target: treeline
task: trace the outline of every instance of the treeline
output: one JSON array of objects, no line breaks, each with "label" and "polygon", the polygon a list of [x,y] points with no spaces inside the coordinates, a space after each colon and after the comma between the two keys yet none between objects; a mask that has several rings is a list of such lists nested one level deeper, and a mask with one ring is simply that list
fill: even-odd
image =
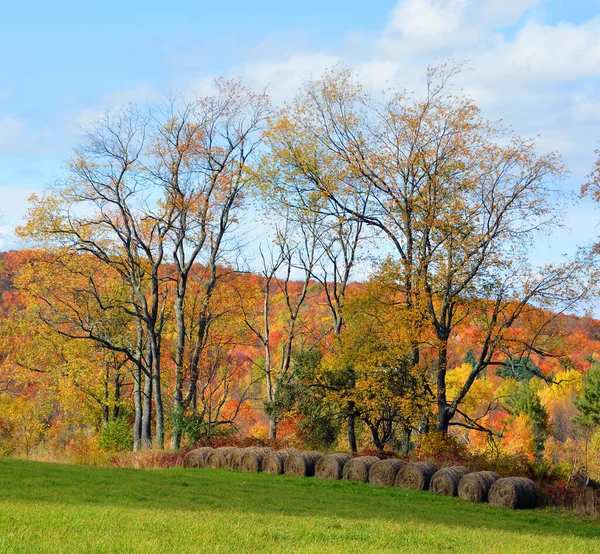
[{"label": "treeline", "polygon": [[[367,93],[348,70],[334,70],[303,86],[293,103],[275,110],[266,92],[254,93],[237,81],[217,80],[211,95],[190,100],[173,99],[153,106],[131,106],[106,116],[91,127],[70,160],[66,177],[31,199],[27,221],[18,232],[35,250],[23,253],[6,286],[2,372],[13,400],[34,387],[50,406],[57,398],[34,382],[52,372],[57,392],[65,382],[100,406],[99,424],[128,421],[135,450],[169,445],[172,449],[235,426],[243,418],[267,418],[269,438],[276,439],[282,425],[293,428],[306,441],[334,442],[342,426],[350,450],[357,451],[357,428],[380,450],[392,441],[408,450],[416,436],[431,431],[477,431],[492,441],[507,432],[499,423],[510,408],[496,396],[501,380],[536,381],[553,388],[561,371],[586,372],[595,358],[575,364],[561,314],[583,307],[595,293],[595,250],[582,248],[568,262],[537,267],[529,261],[536,238],[558,226],[564,199],[559,183],[566,173],[558,153],[540,154],[533,143],[484,118],[472,100],[450,92],[454,68],[445,66],[428,71],[428,89],[423,99],[392,91],[378,97]],[[533,396],[512,412],[527,413],[539,392],[530,386]]]}]

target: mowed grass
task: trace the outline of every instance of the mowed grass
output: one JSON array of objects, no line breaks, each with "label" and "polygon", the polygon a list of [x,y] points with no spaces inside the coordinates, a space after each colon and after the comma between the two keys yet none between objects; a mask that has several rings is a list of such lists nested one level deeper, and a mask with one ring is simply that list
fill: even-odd
[{"label": "mowed grass", "polygon": [[116,552],[131,553],[172,552],[209,553],[232,552],[305,552],[318,553],[341,552],[453,552],[600,553],[600,522],[577,517],[563,512],[544,510],[514,512],[418,492],[373,487],[367,484],[352,483],[203,469],[131,470],[50,464],[1,459],[0,464],[0,552]]}]

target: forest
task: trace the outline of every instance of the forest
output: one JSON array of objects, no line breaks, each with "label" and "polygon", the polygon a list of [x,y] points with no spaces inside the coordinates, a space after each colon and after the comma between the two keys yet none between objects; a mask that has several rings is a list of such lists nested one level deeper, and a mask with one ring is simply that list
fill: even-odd
[{"label": "forest", "polygon": [[[369,93],[349,69],[336,68],[305,84],[284,108],[272,106],[268,91],[252,91],[239,80],[216,79],[211,94],[194,98],[170,97],[151,105],[132,105],[108,113],[86,130],[61,179],[30,199],[27,217],[18,231],[25,248],[0,254],[0,455],[66,457],[105,451],[183,450],[212,440],[249,439],[272,444],[328,450],[413,452],[449,444],[485,456],[527,460],[570,479],[600,480],[600,322],[590,315],[598,300],[598,247],[586,243],[562,263],[535,264],[531,259],[538,240],[559,229],[564,203],[575,201],[562,186],[568,171],[559,153],[542,151],[533,140],[518,136],[500,122],[488,121],[474,102],[454,89],[453,80],[459,68],[448,64],[429,69],[423,96],[389,89],[382,95]],[[581,194],[600,202],[600,160],[581,187]]]}]

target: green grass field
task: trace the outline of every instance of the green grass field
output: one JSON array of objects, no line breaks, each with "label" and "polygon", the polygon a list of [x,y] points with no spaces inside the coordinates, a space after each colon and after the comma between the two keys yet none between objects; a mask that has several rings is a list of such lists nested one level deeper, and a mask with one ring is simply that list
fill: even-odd
[{"label": "green grass field", "polygon": [[2,459],[0,463],[0,552],[140,552],[188,552],[192,553],[249,552],[346,552],[468,552],[472,554],[483,552],[572,553],[600,552],[600,522],[575,517],[563,512],[544,510],[513,512],[430,494],[378,488],[364,484],[212,470],[132,470],[49,464]]}]

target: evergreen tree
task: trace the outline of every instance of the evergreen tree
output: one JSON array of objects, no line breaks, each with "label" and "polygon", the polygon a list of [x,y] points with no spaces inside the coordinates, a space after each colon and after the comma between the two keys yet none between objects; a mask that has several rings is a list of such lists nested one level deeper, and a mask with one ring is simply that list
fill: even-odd
[{"label": "evergreen tree", "polygon": [[528,382],[522,384],[513,398],[508,401],[508,410],[514,415],[524,414],[528,416],[532,424],[536,454],[539,458],[543,452],[548,429],[548,415],[546,410],[542,404],[536,390]]},{"label": "evergreen tree", "polygon": [[505,360],[496,372],[496,374],[504,378],[512,378],[518,381],[527,382],[534,376],[542,376],[541,371],[535,363],[528,358],[510,358]]},{"label": "evergreen tree", "polygon": [[578,422],[588,427],[600,426],[600,365],[595,365],[587,372],[584,378],[583,390],[580,397],[575,399],[574,403],[579,412],[577,419]]},{"label": "evergreen tree", "polygon": [[469,364],[473,367],[474,367],[477,362],[476,358],[471,348],[469,348],[466,353],[464,360],[464,363]]}]

